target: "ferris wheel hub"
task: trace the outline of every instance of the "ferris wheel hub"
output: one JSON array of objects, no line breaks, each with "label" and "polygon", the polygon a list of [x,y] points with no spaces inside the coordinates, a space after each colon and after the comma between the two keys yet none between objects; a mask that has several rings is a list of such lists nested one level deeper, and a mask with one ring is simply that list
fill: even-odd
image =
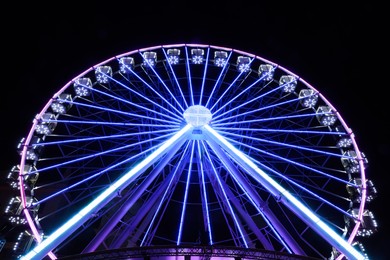
[{"label": "ferris wheel hub", "polygon": [[203,126],[207,124],[211,121],[212,117],[210,110],[205,107],[201,105],[194,105],[189,107],[185,110],[183,115],[187,123],[190,124],[195,127],[199,127]]}]

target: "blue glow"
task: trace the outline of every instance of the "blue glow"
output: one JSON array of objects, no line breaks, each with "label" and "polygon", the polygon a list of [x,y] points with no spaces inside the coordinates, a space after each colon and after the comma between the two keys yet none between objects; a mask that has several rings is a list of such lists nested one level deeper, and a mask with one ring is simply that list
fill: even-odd
[{"label": "blue glow", "polygon": [[[210,109],[211,112],[215,106],[220,102],[225,95],[230,89],[230,88],[234,86],[236,81],[238,81],[238,80],[242,74],[240,74],[233,80],[232,84],[231,82],[225,91],[224,91],[222,95],[221,94],[217,101],[215,101],[213,105]],[[213,115],[215,113],[214,111]]]},{"label": "blue glow", "polygon": [[[210,220],[208,204],[208,199],[206,187],[206,183],[204,173],[202,161],[202,156],[200,144],[198,140],[197,139],[198,154],[199,158],[199,162],[201,174],[202,185],[204,201],[204,209],[206,213],[207,226],[208,230],[209,240],[210,245],[213,245],[213,241],[211,225]],[[204,147],[204,144],[202,140],[202,144]]]},{"label": "blue glow", "polygon": [[186,125],[186,126],[152,153],[132,169],[110,186],[89,204],[72,217],[64,224],[39,244],[32,250],[20,259],[33,259],[36,257],[42,257],[64,240],[75,230],[81,226],[90,216],[92,213],[97,211],[107,203],[108,203],[111,198],[115,196],[119,190],[125,186],[132,177],[148,167],[152,163],[168,149],[172,145],[182,138],[188,132],[192,129],[192,125]]},{"label": "blue glow", "polygon": [[191,143],[192,147],[191,148],[191,152],[189,166],[188,170],[187,177],[185,192],[183,202],[183,204],[181,216],[179,229],[177,241],[177,245],[180,245],[181,241],[182,232],[184,221],[185,214],[186,212],[186,208],[188,196],[189,187],[192,169],[192,166],[194,151],[195,142],[193,140]]},{"label": "blue glow", "polygon": [[[142,78],[138,74],[131,70],[132,75],[133,75],[142,82],[143,82],[143,84],[153,91],[156,95],[175,111],[179,114],[181,114],[181,112],[168,101],[157,91],[149,84]],[[165,108],[163,109],[169,113],[173,113],[171,111]],[[155,104],[157,103],[153,102],[151,103]],[[160,106],[158,106],[162,108],[164,107]],[[144,95],[138,94],[142,96]],[[146,100],[150,101],[149,99]],[[120,84],[123,85],[123,84],[124,83]],[[141,55],[142,57],[142,54]]]},{"label": "blue glow", "polygon": [[[264,78],[260,78],[246,88],[233,98],[231,99],[222,106],[216,111],[212,114],[216,114],[221,110],[239,97],[243,94],[248,90],[260,82]],[[260,97],[257,97],[247,102],[244,102],[242,105],[236,106],[235,105],[232,109],[225,112],[221,115],[217,116],[217,118],[225,114],[235,110],[252,102],[259,98]],[[271,90],[270,92],[272,92]]]},{"label": "blue glow", "polygon": [[[295,101],[299,99],[294,99],[287,101],[267,106],[259,107],[261,108],[251,110],[244,113],[241,113],[233,116],[223,117],[223,119],[218,120],[215,122],[220,122],[228,120],[248,114],[252,114],[256,112],[279,106],[281,105],[295,102]],[[273,92],[277,91],[278,87],[263,94],[248,101],[221,114],[217,116],[214,118],[218,118],[224,115],[242,107],[255,101]],[[240,95],[236,96],[232,101],[238,97],[244,92],[241,92]],[[246,90],[253,85],[251,85],[246,89],[243,91],[247,91]],[[220,109],[213,114],[215,115]],[[262,79],[259,79],[256,83]]]},{"label": "blue glow", "polygon": [[[208,107],[209,103],[210,102],[213,95],[216,89],[219,84],[220,80],[221,79],[223,74],[227,67],[226,65],[228,64],[227,62],[221,71],[216,81],[210,94],[205,106]],[[231,55],[232,55],[232,52],[230,52],[228,57],[227,60],[229,60]]]},{"label": "blue glow", "polygon": [[[146,238],[150,232],[153,223],[154,223],[159,211],[160,211],[162,205],[165,200],[165,199],[170,191],[170,189],[177,173],[180,167],[177,164],[177,167],[175,167],[174,173],[173,173],[168,185],[161,199],[157,209],[153,216],[153,217],[147,230],[141,242],[140,246],[144,246],[144,243]],[[180,160],[178,164],[180,164],[183,162],[184,158],[187,154],[187,152],[190,142],[187,142],[187,144],[185,148],[182,153]]]},{"label": "blue glow", "polygon": [[212,137],[216,138],[219,142],[221,144],[236,156],[244,163],[261,176],[262,180],[266,182],[262,184],[276,196],[286,199],[285,205],[295,212],[303,213],[303,217],[306,216],[306,220],[311,223],[311,226],[318,232],[324,232],[327,237],[333,244],[337,248],[344,254],[352,259],[359,259],[363,260],[364,256],[359,252],[351,245],[341,237],[332,229],[323,222],[311,211],[307,208],[298,200],[285,189],[276,182],[263,171],[251,160],[244,154],[227,141],[224,137],[220,135],[208,125],[205,125],[204,128],[210,133]]},{"label": "blue glow", "polygon": [[[195,105],[194,104],[193,90],[192,83],[191,78],[192,80],[190,66],[189,62],[188,53],[187,47],[185,47],[186,57],[187,57],[186,61],[186,65],[188,76],[187,76],[189,87],[190,93],[191,105]],[[196,65],[197,64],[201,64],[196,62],[199,60],[195,59],[195,63],[194,60],[194,55],[193,57],[193,61]],[[203,59],[202,60],[203,62]]]},{"label": "blue glow", "polygon": [[[235,213],[230,203],[230,201],[222,184],[218,174],[217,170],[216,170],[209,153],[207,149],[205,149],[206,154],[209,160],[215,176],[217,180],[225,199],[225,201],[230,211],[231,216],[232,216],[238,230],[246,248],[250,248],[249,247],[246,240],[241,228],[240,224],[239,224]],[[208,125],[204,126],[207,127],[208,127]]]},{"label": "blue glow", "polygon": [[[202,103],[202,100],[204,88],[204,86],[206,78],[206,74],[208,66],[208,62],[206,62],[203,75],[202,80],[201,93],[200,91],[199,105],[203,104]],[[209,49],[208,47],[207,51],[206,60],[210,59],[209,58],[210,47]]]},{"label": "blue glow", "polygon": [[[349,181],[338,178],[322,171],[318,170],[314,168],[311,168],[306,165],[299,163],[266,151],[258,149],[258,148],[227,138],[225,139],[228,141],[234,142],[236,143],[243,146],[248,147],[259,152],[266,154],[279,159],[306,169],[309,169],[310,171],[318,173],[322,175],[346,184],[348,185],[352,184]],[[253,161],[258,163],[271,172],[275,173],[276,174],[290,183],[296,186],[310,194],[320,200],[336,209],[342,213],[346,215],[351,215],[349,213],[345,211],[319,196],[306,188],[300,185],[288,178],[287,178],[285,174],[282,174],[253,159]]]},{"label": "blue glow", "polygon": [[[244,124],[256,122],[262,122],[269,121],[282,120],[295,118],[312,117],[314,116],[312,115],[318,115],[316,114],[311,113],[309,114],[305,114],[288,116],[274,117],[267,118],[263,118],[251,120],[238,121],[225,123],[218,123],[220,124],[213,123],[213,126],[223,126],[235,124]],[[221,119],[220,121],[222,121]]]},{"label": "blue glow", "polygon": [[[142,141],[137,143],[133,143],[125,146],[112,149],[97,153],[82,157],[72,160],[67,161],[60,164],[52,165],[48,167],[39,169],[39,172],[41,172],[61,166],[69,164],[87,159],[97,156],[124,149],[135,145],[147,142],[154,140],[160,139],[163,137],[161,136],[155,138]],[[173,135],[170,133],[171,134],[163,135],[166,137]],[[144,151],[149,151],[154,148],[152,147]],[[131,159],[129,158],[125,161],[129,161]]]},{"label": "blue glow", "polygon": [[[181,87],[179,83],[174,70],[173,69],[172,65],[169,62],[168,65],[173,76],[177,87],[179,87],[176,89],[178,89],[182,98],[182,100],[184,103],[185,107],[188,107],[188,105],[185,98]],[[167,59],[168,59],[167,53],[166,53],[164,49],[163,50],[164,54]]]},{"label": "blue glow", "polygon": [[165,88],[177,105],[179,106],[182,111],[184,111],[184,109],[181,105],[176,98],[169,89],[167,85],[166,85],[164,80],[162,80],[162,78],[160,76],[152,66],[151,69],[155,75],[156,75],[160,82]]}]

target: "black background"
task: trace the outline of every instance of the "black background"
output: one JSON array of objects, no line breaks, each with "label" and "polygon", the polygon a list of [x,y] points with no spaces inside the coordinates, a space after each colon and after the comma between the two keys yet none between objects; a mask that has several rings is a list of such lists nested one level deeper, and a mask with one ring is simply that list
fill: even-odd
[{"label": "black background", "polygon": [[153,2],[144,1],[81,1],[73,3],[66,1],[54,1],[50,3],[8,3],[8,8],[2,8],[1,23],[1,99],[0,103],[1,123],[0,141],[2,150],[0,164],[1,178],[1,212],[6,205],[7,189],[4,179],[11,167],[18,164],[17,143],[29,132],[34,117],[55,93],[69,81],[94,65],[114,56],[133,50],[159,45],[181,43],[192,43],[207,44],[237,49],[257,55],[277,63],[303,78],[323,94],[338,110],[355,135],[357,143],[368,159],[367,178],[373,180],[380,196],[369,205],[379,224],[378,230],[365,245],[371,259],[380,260],[390,256],[386,247],[390,244],[388,236],[389,229],[386,222],[388,218],[388,170],[390,150],[389,104],[388,91],[389,85],[387,49],[388,28],[385,22],[388,18],[384,7],[370,1],[340,5],[341,1],[314,1],[305,3],[266,1],[166,1]]}]

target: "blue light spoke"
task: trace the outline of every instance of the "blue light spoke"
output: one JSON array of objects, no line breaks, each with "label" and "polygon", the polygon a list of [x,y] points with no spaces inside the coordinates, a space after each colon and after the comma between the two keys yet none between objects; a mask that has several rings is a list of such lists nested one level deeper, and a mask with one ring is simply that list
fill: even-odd
[{"label": "blue light spoke", "polygon": [[[263,95],[260,96],[253,99],[249,101],[245,102],[241,105],[236,106],[230,110],[227,111],[220,115],[217,113],[230,104],[253,87],[254,86],[256,85],[266,77],[266,75],[264,75],[251,84],[237,95],[230,99],[223,105],[217,110],[213,113],[213,118],[216,119],[239,108],[248,104],[262,97]],[[270,93],[276,91],[276,89],[273,90],[268,93]]]},{"label": "blue light spoke", "polygon": [[[292,99],[287,101],[282,102],[267,106],[261,107],[257,109],[253,109],[246,112],[240,113],[236,115],[232,116],[228,116],[214,122],[222,122],[227,120],[231,120],[235,118],[250,114],[256,113],[257,112],[266,110],[284,105],[291,103],[293,103],[299,101],[299,100],[297,97],[296,99]],[[236,109],[234,109],[232,110],[228,112],[230,112],[234,110]],[[223,115],[225,114],[227,113],[223,113]],[[255,101],[253,100],[252,100],[250,101]],[[257,99],[260,97],[256,98]],[[219,117],[218,115],[217,117]]]},{"label": "blue light spoke", "polygon": [[168,118],[173,120],[174,121],[170,121],[157,118],[148,116],[146,116],[135,113],[126,112],[121,110],[104,107],[101,106],[91,105],[84,103],[72,102],[75,104],[79,106],[80,107],[85,107],[92,108],[103,111],[110,112],[114,113],[128,116],[133,117],[148,119],[152,121],[157,121],[169,124],[180,124],[182,120],[173,118],[166,115],[150,109],[148,109],[144,107],[143,109],[152,113],[160,115],[164,117],[168,117]]},{"label": "blue light spoke", "polygon": [[[111,81],[116,83],[117,85],[121,86],[135,94],[145,100],[168,113],[179,119],[181,119],[181,118],[178,114],[174,113],[161,105],[153,101],[147,97],[140,93],[130,88],[120,81],[114,78],[109,75],[106,75]],[[99,93],[108,97],[109,97],[120,100],[125,103],[129,104],[135,107],[140,108],[144,110],[160,114],[160,115],[164,115],[163,113],[159,113],[156,111],[137,104],[126,99],[120,98],[103,91],[99,90],[98,89],[89,87],[90,86],[82,85],[86,88],[94,92]],[[138,77],[140,77],[136,74],[131,70],[130,70],[133,74]],[[145,85],[147,83],[143,81]],[[180,114],[179,110],[177,112]]]},{"label": "blue light spoke", "polygon": [[[188,107],[188,105],[183,93],[182,88],[179,83],[176,75],[174,70],[173,69],[172,65],[168,62],[167,63],[168,65],[176,83],[176,85],[179,91],[183,101],[185,105],[185,107]],[[167,59],[168,59],[165,49],[163,49],[164,54],[166,58]]]},{"label": "blue light spoke", "polygon": [[[281,173],[252,158],[250,159],[259,165],[264,169],[266,169],[270,172],[272,172],[286,181],[291,184],[306,192],[319,200],[323,202],[347,216],[352,217],[351,214],[332,203],[306,188],[296,182],[290,178],[287,177],[286,174]],[[319,174],[330,178],[336,181],[350,185],[351,183],[345,180],[341,179],[329,174],[324,172],[308,166],[274,154],[243,143],[232,139],[226,138],[226,140],[236,144],[244,146],[259,152],[265,154],[269,155],[278,159],[295,165]],[[312,188],[317,189],[319,188],[311,186]],[[348,201],[348,198],[344,198],[345,201]],[[235,160],[234,158],[231,159]]]},{"label": "blue light spoke", "polygon": [[87,124],[91,125],[110,126],[135,126],[144,127],[149,126],[147,127],[152,127],[163,128],[161,127],[168,128],[173,128],[177,129],[178,127],[178,125],[174,125],[168,124],[170,125],[151,124],[141,123],[143,122],[137,123],[133,123],[115,122],[95,121],[84,121],[78,120],[80,121],[70,120],[57,120],[53,121],[50,122],[53,122],[71,124]]},{"label": "blue light spoke", "polygon": [[209,58],[210,48],[207,48],[206,60],[205,64],[204,71],[202,79],[201,89],[200,94],[199,101],[199,105],[202,105],[202,100],[203,96],[204,86],[206,78],[206,74],[209,62]]},{"label": "blue light spoke", "polygon": [[209,152],[208,149],[207,150],[205,146],[205,150],[204,148],[207,157],[208,157],[214,175],[220,187],[224,197],[224,201],[227,205],[229,209],[229,213],[230,213],[238,230],[240,234],[240,236],[246,248],[249,248],[248,244],[246,240],[240,225],[232,207],[230,203],[230,201],[224,189],[222,184],[218,173],[213,163]]},{"label": "blue light spoke", "polygon": [[214,85],[207,101],[205,105],[205,107],[209,108],[209,104],[211,101],[215,91],[216,91],[217,87],[220,83],[223,75],[226,71],[228,63],[232,54],[232,52],[230,52],[226,62],[223,66],[221,71],[217,78],[217,79]]},{"label": "blue light spoke", "polygon": [[178,131],[180,129],[178,128],[176,129],[165,129],[149,131],[140,132],[132,133],[128,133],[109,135],[92,137],[80,138],[76,138],[67,140],[51,141],[47,141],[40,143],[45,146],[46,146],[62,144],[77,143],[93,141],[102,140],[113,140],[117,138],[120,138],[134,136],[141,136],[145,135],[162,133],[166,132],[170,132],[173,134],[174,131]]},{"label": "blue light spoke", "polygon": [[[249,148],[254,150],[252,151],[256,151],[273,157],[282,161],[284,161],[308,170],[310,170],[310,172],[314,172],[319,174],[330,178],[346,184],[350,184],[350,182],[336,177],[333,175],[324,172],[309,166],[289,159],[275,154],[258,148],[254,146],[229,138],[225,139],[231,142]],[[285,176],[281,174],[280,176]]]},{"label": "blue light spoke", "polygon": [[[211,224],[209,212],[208,200],[208,196],[207,192],[206,187],[205,175],[203,167],[203,160],[200,143],[198,139],[197,142],[198,154],[197,154],[199,162],[201,175],[201,181],[202,185],[203,197],[202,197],[204,201],[203,205],[203,209],[206,216],[207,228],[208,233],[209,237],[209,244],[213,246],[213,240]],[[202,140],[202,145],[204,148],[204,143]]]},{"label": "blue light spoke", "polygon": [[186,161],[185,156],[187,156],[187,152],[190,144],[188,141],[181,155],[181,157],[178,163],[174,169],[174,171],[170,179],[166,189],[163,195],[160,200],[159,204],[148,227],[143,239],[142,240],[140,246],[144,246],[145,241],[152,228],[153,225],[156,221],[157,216],[160,211],[163,204],[172,188],[173,182],[175,179],[178,173],[181,174],[177,171],[181,168],[179,166],[185,162]]},{"label": "blue light spoke", "polygon": [[[225,120],[225,118],[224,118],[221,120],[215,120],[238,109],[242,107],[244,107],[252,103],[253,102],[258,100],[266,96],[279,90],[282,87],[276,87],[278,88],[274,88],[271,90],[245,102],[244,102],[240,105],[235,106],[229,110],[228,110],[221,114],[217,114],[217,113],[219,110],[214,113],[213,116],[214,120],[217,122]],[[231,116],[225,117],[228,119],[232,119],[238,116],[244,115],[256,112],[256,111],[260,111],[264,109],[266,109],[262,107],[257,110],[249,110],[249,111],[245,113],[241,113],[235,116]],[[246,89],[244,91],[240,92],[239,96],[244,93],[244,92],[255,84],[256,84],[261,80],[258,80]]]},{"label": "blue light spoke", "polygon": [[181,243],[181,239],[183,230],[184,220],[186,212],[186,208],[187,204],[189,189],[190,182],[192,170],[192,165],[194,154],[194,149],[195,143],[193,140],[191,143],[191,148],[189,164],[187,176],[186,185],[184,193],[184,197],[182,203],[182,207],[180,221],[179,227],[178,236],[177,240],[176,245],[180,245]]},{"label": "blue light spoke", "polygon": [[[152,70],[159,80],[162,85],[163,85],[169,94],[175,102],[180,108],[182,112],[185,110],[181,105],[176,98],[172,93],[168,87],[157,72],[153,67],[153,66],[148,67]],[[170,63],[169,65],[171,66]]]},{"label": "blue light spoke", "polygon": [[[68,160],[59,164],[54,164],[44,168],[40,168],[38,172],[43,172],[52,169],[58,168],[62,166],[69,165],[78,162],[86,160],[100,156],[105,155],[122,150],[127,149],[131,147],[146,143],[149,143],[156,140],[167,138],[177,133],[176,131],[175,133],[171,133],[166,135],[159,136],[154,138],[152,138],[135,143],[131,143],[131,144],[120,147],[115,148],[92,154],[91,154],[71,160]],[[148,150],[149,150],[153,148],[149,148]]]},{"label": "blue light spoke", "polygon": [[[129,71],[141,81],[158,96],[169,106],[180,115],[182,113],[168,101],[157,91],[149,84],[142,78],[136,73],[132,70]],[[169,113],[171,113],[173,112],[169,110],[165,108],[164,109],[161,105],[161,109],[162,108]],[[141,55],[142,57],[142,54]]]},{"label": "blue light spoke", "polygon": [[303,114],[286,116],[272,117],[262,118],[250,120],[237,121],[224,123],[213,123],[213,126],[222,126],[240,124],[254,123],[270,121],[283,120],[287,120],[295,118],[314,117],[319,114],[315,113],[310,113],[308,114]]},{"label": "blue light spoke", "polygon": [[191,74],[190,65],[189,63],[191,59],[190,58],[188,54],[187,46],[186,48],[185,46],[186,60],[186,66],[187,70],[186,71],[188,75],[187,77],[189,86],[190,95],[190,99],[191,103],[189,104],[193,105],[195,104],[194,101],[194,97],[192,83],[192,79]]},{"label": "blue light spoke", "polygon": [[342,135],[348,136],[348,133],[339,131],[332,132],[326,131],[318,131],[303,129],[304,130],[290,129],[281,129],[261,128],[252,128],[242,127],[238,128],[234,127],[212,127],[216,130],[227,131],[225,130],[234,131],[245,131],[262,132],[283,133],[305,134],[333,135],[337,136]]},{"label": "blue light spoke", "polygon": [[316,232],[327,238],[330,243],[348,257],[355,259],[359,259],[363,260],[364,256],[326,224],[314,213],[309,209],[300,201],[279,184],[276,182],[267,174],[262,170],[252,161],[253,159],[248,157],[236,148],[228,141],[224,137],[220,135],[209,126],[205,125],[204,127],[206,136],[213,139],[220,145],[247,171],[261,184],[275,196],[279,198],[281,202],[296,214],[303,218]]},{"label": "blue light spoke", "polygon": [[277,145],[281,147],[285,147],[292,148],[296,150],[308,151],[313,152],[317,154],[321,154],[329,156],[337,157],[341,158],[345,156],[339,153],[333,153],[321,150],[315,149],[310,148],[299,145],[294,145],[283,142],[272,141],[271,139],[266,139],[249,136],[246,135],[223,131],[217,131],[221,134],[223,134],[226,136],[230,135],[231,136],[252,140],[265,143]]},{"label": "blue light spoke", "polygon": [[214,108],[222,99],[226,94],[234,85],[236,81],[238,81],[239,78],[240,80],[241,75],[246,74],[243,71],[239,73],[236,77],[229,85],[226,89],[214,103],[210,109],[211,112]]}]

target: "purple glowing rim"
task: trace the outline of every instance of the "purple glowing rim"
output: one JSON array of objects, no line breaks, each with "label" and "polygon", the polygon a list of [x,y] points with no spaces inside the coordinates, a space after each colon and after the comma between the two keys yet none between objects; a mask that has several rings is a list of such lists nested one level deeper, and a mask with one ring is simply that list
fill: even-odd
[{"label": "purple glowing rim", "polygon": [[[355,221],[355,225],[347,241],[351,244],[357,234],[361,223],[367,195],[366,192],[367,184],[366,186],[365,168],[361,154],[352,131],[332,104],[318,91],[311,85],[287,69],[279,65],[261,57],[247,52],[240,51],[235,49],[211,45],[197,44],[172,44],[168,45],[161,45],[130,51],[108,59],[86,70],[70,81],[57,92],[53,95],[53,99],[57,97],[74,82],[74,80],[81,77],[94,69],[98,66],[118,58],[140,52],[147,51],[151,51],[156,49],[165,48],[181,47],[185,46],[192,47],[197,47],[212,48],[234,52],[248,56],[265,62],[274,65],[281,70],[291,75],[293,75],[306,86],[316,91],[325,103],[334,111],[342,125],[348,132],[355,150],[357,153],[357,158],[359,163],[362,183],[361,197],[361,201],[358,214],[358,221]],[[27,204],[26,193],[24,187],[24,182],[23,178],[19,178],[20,195],[24,214],[35,239],[38,244],[42,242],[42,238],[34,221],[28,209]],[[33,136],[38,120],[46,111],[50,107],[51,101],[50,99],[49,101],[43,108],[39,114],[34,118],[32,127],[26,138],[25,142],[29,143]],[[21,161],[20,165],[19,176],[23,176],[23,171],[25,164],[27,150],[27,146],[24,146],[21,155]],[[57,259],[54,253],[50,252],[48,256],[52,259]],[[340,255],[337,259],[341,259],[344,255]]]}]

